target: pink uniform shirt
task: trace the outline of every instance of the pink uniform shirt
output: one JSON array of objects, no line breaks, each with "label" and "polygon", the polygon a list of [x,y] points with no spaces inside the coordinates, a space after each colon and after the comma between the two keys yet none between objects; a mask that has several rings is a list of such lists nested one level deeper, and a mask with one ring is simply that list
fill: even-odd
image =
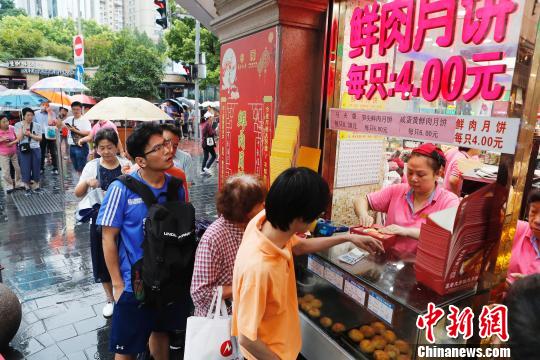
[{"label": "pink uniform shirt", "polygon": [[447,161],[447,164],[445,168],[444,185],[444,189],[451,190],[450,184],[450,180],[452,176],[457,177],[461,179],[459,187],[459,191],[461,194],[461,190],[463,183],[462,174],[458,167],[458,163],[460,160],[469,158],[468,154],[464,152],[457,151],[452,157],[450,161]]},{"label": "pink uniform shirt", "polygon": [[117,126],[112,122],[108,120],[104,123],[102,124],[101,125],[99,121],[92,127],[90,135],[91,135],[92,139],[94,139],[96,135],[99,130],[107,128],[111,128],[117,133],[118,133]]},{"label": "pink uniform shirt", "polygon": [[456,147],[449,149],[445,154],[446,163],[446,167],[448,170],[448,166],[457,154],[460,153],[459,148],[457,147]]},{"label": "pink uniform shirt", "polygon": [[[379,212],[383,212],[387,214],[386,225],[398,225],[403,227],[416,228],[420,228],[421,224],[425,223],[428,215],[438,211],[459,205],[459,200],[457,196],[439,186],[437,186],[431,197],[421,209],[413,213],[413,199],[414,193],[408,184],[395,184],[382,189],[367,196],[371,209]],[[393,249],[397,254],[415,253],[416,251],[418,240],[406,237],[398,237]]]},{"label": "pink uniform shirt", "polygon": [[539,242],[534,236],[528,223],[524,221],[518,221],[514,238],[510,262],[508,270],[507,280],[511,283],[516,280],[509,274],[518,273],[528,275],[540,273],[540,259]]},{"label": "pink uniform shirt", "polygon": [[[10,145],[9,146],[7,142],[0,142],[0,155],[8,156],[16,153],[16,145]],[[4,137],[8,139],[10,142],[15,140],[16,136],[14,128],[12,125],[9,125],[8,130],[0,130],[0,137]]]}]

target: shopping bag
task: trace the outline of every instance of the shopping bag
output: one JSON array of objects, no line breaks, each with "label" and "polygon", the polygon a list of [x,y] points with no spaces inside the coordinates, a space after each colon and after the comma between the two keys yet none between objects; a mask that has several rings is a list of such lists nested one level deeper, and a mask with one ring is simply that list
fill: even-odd
[{"label": "shopping bag", "polygon": [[101,188],[97,188],[88,192],[84,198],[80,201],[75,212],[75,217],[77,224],[85,223],[95,216],[96,216],[99,211],[100,206],[104,198],[105,192]]},{"label": "shopping bag", "polygon": [[226,305],[222,298],[223,287],[219,287],[214,295],[206,317],[191,316],[187,320],[184,360],[239,360],[243,359],[241,354],[235,337],[231,336],[231,318],[227,313]]}]

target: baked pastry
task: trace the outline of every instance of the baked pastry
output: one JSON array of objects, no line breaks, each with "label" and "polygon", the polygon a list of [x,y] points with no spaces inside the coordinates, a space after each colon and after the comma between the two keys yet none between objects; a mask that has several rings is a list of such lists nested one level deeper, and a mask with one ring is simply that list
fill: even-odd
[{"label": "baked pastry", "polygon": [[401,354],[408,354],[410,353],[410,349],[409,344],[402,340],[396,340],[394,343],[394,344],[399,350]]},{"label": "baked pastry", "polygon": [[345,331],[346,328],[345,328],[344,324],[340,323],[341,322],[337,322],[331,327],[332,331],[336,333],[340,333],[344,331]]},{"label": "baked pastry", "polygon": [[396,341],[397,337],[395,333],[391,330],[385,330],[381,335],[385,338],[388,343],[393,343]]},{"label": "baked pastry", "polygon": [[365,339],[360,342],[360,350],[365,353],[373,353],[375,349],[371,341],[372,340]]},{"label": "baked pastry", "polygon": [[377,335],[372,338],[372,343],[373,343],[376,350],[383,350],[387,344],[387,342],[384,337],[380,335]]},{"label": "baked pastry", "polygon": [[373,354],[374,359],[377,360],[390,360],[390,358],[386,352],[382,350],[376,350]]},{"label": "baked pastry", "polygon": [[310,294],[307,294],[303,297],[304,301],[309,302],[315,299],[314,295]]},{"label": "baked pastry", "polygon": [[364,335],[363,334],[360,330],[356,329],[351,329],[348,334],[349,338],[355,342],[359,342],[363,340],[364,339]]},{"label": "baked pastry", "polygon": [[304,301],[301,305],[301,309],[306,312],[310,312],[308,311],[311,310],[312,307],[310,303]]},{"label": "baked pastry", "polygon": [[382,334],[386,330],[386,326],[381,322],[373,322],[371,325],[371,327],[375,330],[376,334]]},{"label": "baked pastry", "polygon": [[320,321],[319,319],[321,325],[324,327],[328,327],[327,328],[331,326],[333,322],[331,318],[327,317],[321,317]]},{"label": "baked pastry", "polygon": [[388,344],[384,349],[384,350],[388,355],[390,359],[395,360],[400,353],[399,350],[396,346],[392,344]]},{"label": "baked pastry", "polygon": [[315,308],[321,308],[322,306],[322,301],[318,299],[314,299],[310,301],[311,306]]},{"label": "baked pastry", "polygon": [[410,355],[406,354],[401,354],[397,356],[396,360],[411,360],[411,359]]},{"label": "baked pastry", "polygon": [[373,337],[375,335],[375,331],[371,326],[367,325],[362,325],[359,330],[364,334],[364,337],[368,339]]},{"label": "baked pastry", "polygon": [[308,311],[308,315],[311,317],[316,318],[320,317],[320,310],[317,308],[313,308],[313,307]]}]

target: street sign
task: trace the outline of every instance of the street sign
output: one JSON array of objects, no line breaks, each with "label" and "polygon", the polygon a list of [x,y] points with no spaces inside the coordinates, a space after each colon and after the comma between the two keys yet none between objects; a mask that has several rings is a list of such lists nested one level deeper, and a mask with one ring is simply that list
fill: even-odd
[{"label": "street sign", "polygon": [[83,65],[84,63],[84,40],[82,35],[75,35],[73,39],[74,59],[75,66],[76,65]]},{"label": "street sign", "polygon": [[83,83],[84,83],[84,68],[82,65],[78,65],[76,66],[75,75],[75,79],[80,82]]}]

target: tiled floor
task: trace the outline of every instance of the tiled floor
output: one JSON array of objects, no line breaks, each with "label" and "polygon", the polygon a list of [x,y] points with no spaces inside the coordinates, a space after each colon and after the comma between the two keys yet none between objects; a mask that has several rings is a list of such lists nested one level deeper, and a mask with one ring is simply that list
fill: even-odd
[{"label": "tiled floor", "polygon": [[[105,300],[101,285],[93,283],[89,243],[89,230],[87,224],[76,226],[74,220],[75,202],[67,200],[64,212],[26,217],[20,216],[11,198],[0,191],[0,262],[6,268],[2,273],[4,283],[16,293],[22,303],[23,313],[22,323],[9,351],[1,353],[8,359],[38,359],[43,360],[66,359],[111,359],[108,349],[109,322],[102,317],[101,312]],[[200,145],[193,141],[183,141],[181,147],[193,154],[194,168],[191,173],[194,184],[190,189],[190,199],[197,211],[197,216],[213,220],[216,215],[214,198],[217,187],[217,176],[209,177],[199,175],[202,159]],[[59,193],[58,179],[46,181],[55,177],[47,169],[43,186],[51,193]],[[65,177],[67,191],[72,193],[74,185],[74,175],[68,171]],[[217,174],[214,164],[213,171]]]}]

